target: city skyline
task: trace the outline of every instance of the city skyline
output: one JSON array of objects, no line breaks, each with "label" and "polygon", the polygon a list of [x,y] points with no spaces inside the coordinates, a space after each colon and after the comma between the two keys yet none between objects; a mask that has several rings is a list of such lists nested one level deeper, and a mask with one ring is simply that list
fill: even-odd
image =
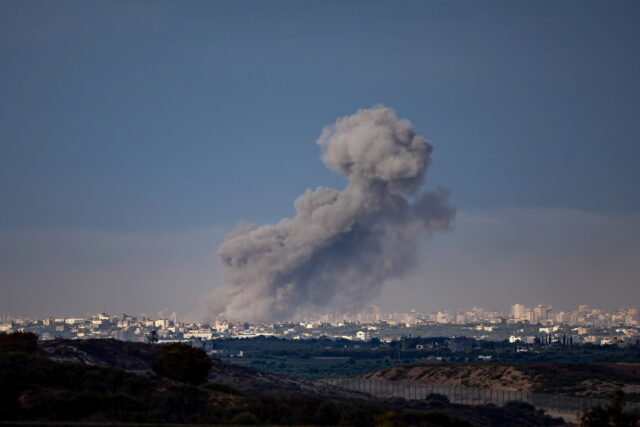
[{"label": "city skyline", "polygon": [[[583,304],[571,307],[557,307],[547,304],[528,304],[516,303],[505,309],[486,308],[482,306],[462,307],[455,309],[443,309],[428,311],[413,309],[402,311],[385,311],[380,306],[373,304],[361,312],[313,314],[303,315],[297,319],[285,319],[269,322],[251,322],[257,324],[277,323],[319,322],[327,321],[330,323],[344,320],[361,322],[386,321],[395,317],[402,318],[408,316],[421,316],[439,323],[468,323],[497,320],[526,321],[531,324],[537,324],[544,320],[551,320],[557,323],[568,322],[572,313],[577,316],[581,315],[592,314],[614,317],[620,313],[628,312],[633,317],[640,315],[640,307],[630,304],[611,309]],[[177,323],[177,319],[191,323],[211,323],[221,320],[235,322],[247,322],[247,319],[234,319],[222,317],[214,318],[210,316],[194,319],[166,309],[155,313],[121,313],[114,316],[132,316],[144,319],[171,319]],[[45,316],[25,316],[9,313],[0,313],[0,323],[20,319],[31,320],[89,318],[96,315],[104,315],[106,311],[70,314],[53,314]],[[466,315],[467,319],[460,320],[460,315]],[[437,319],[447,319],[442,322]]]},{"label": "city skyline", "polygon": [[454,343],[458,340],[507,341],[511,344],[533,346],[561,344],[566,345],[614,345],[621,348],[637,345],[640,341],[640,308],[634,307],[621,309],[611,312],[583,305],[568,311],[554,310],[552,306],[514,304],[508,312],[493,312],[477,306],[456,312],[440,311],[433,313],[423,313],[413,310],[407,313],[383,313],[378,306],[371,306],[368,311],[349,315],[328,315],[309,317],[295,321],[267,322],[249,322],[227,319],[210,319],[198,323],[179,318],[177,313],[158,313],[156,318],[144,314],[138,317],[129,314],[113,315],[105,313],[91,314],[80,317],[51,317],[43,319],[22,319],[0,314],[0,333],[27,332],[35,333],[43,341],[67,339],[113,339],[122,341],[159,343],[163,344],[181,342],[210,351],[226,339],[241,339],[263,337],[274,337],[291,340],[319,339],[390,342],[413,336],[447,338]]}]

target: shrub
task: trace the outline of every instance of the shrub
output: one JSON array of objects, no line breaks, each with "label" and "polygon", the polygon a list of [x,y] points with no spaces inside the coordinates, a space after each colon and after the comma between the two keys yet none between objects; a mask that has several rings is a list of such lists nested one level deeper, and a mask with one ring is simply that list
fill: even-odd
[{"label": "shrub", "polygon": [[535,406],[523,401],[513,400],[514,401],[509,401],[504,404],[503,407],[508,408],[512,408],[525,411],[531,412],[535,412],[536,409]]},{"label": "shrub", "polygon": [[420,418],[423,426],[425,422],[429,425],[445,426],[452,427],[471,427],[471,424],[465,420],[460,419],[449,415],[443,412],[439,411],[431,411],[423,414]]},{"label": "shrub", "polygon": [[241,394],[234,385],[230,384],[222,383],[210,382],[206,384],[205,383],[204,387],[210,390],[224,393],[228,394],[239,395]]},{"label": "shrub", "polygon": [[640,425],[640,412],[636,409],[628,411],[624,411],[626,400],[625,394],[620,389],[610,395],[610,406],[604,406],[600,405],[587,409],[580,419],[581,424],[586,427],[602,427],[606,426],[623,427],[635,427]]},{"label": "shrub", "polygon": [[438,393],[431,393],[425,398],[428,400],[448,403],[449,402],[449,398],[445,395]]},{"label": "shrub", "polygon": [[182,382],[196,384],[204,382],[213,363],[212,361],[202,349],[195,348],[189,345],[181,343],[174,343],[163,346],[160,352],[154,369],[160,374],[165,376]]},{"label": "shrub", "polygon": [[406,426],[406,424],[398,413],[394,411],[389,411],[382,414],[375,416],[374,421],[376,427],[402,427]]},{"label": "shrub", "polygon": [[248,411],[243,411],[235,416],[230,420],[229,424],[234,425],[255,425],[260,424],[260,420],[252,413]]},{"label": "shrub", "polygon": [[0,333],[0,352],[20,351],[30,353],[34,353],[38,350],[37,337],[35,334],[28,332],[16,332],[11,334],[4,333]]},{"label": "shrub", "polygon": [[346,425],[356,427],[368,427],[374,424],[374,415],[372,410],[360,407],[354,406],[344,413],[340,421],[340,425]]},{"label": "shrub", "polygon": [[340,419],[340,412],[337,403],[332,401],[325,401],[320,403],[316,409],[314,418],[316,423],[323,425],[336,425]]}]

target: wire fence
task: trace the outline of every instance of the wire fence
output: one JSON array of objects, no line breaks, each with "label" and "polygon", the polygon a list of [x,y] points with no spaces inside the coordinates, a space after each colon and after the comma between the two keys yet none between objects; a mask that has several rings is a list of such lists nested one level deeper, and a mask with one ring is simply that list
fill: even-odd
[{"label": "wire fence", "polygon": [[[528,403],[551,413],[558,413],[575,414],[582,413],[588,408],[599,405],[608,405],[608,400],[595,398],[539,393],[527,391],[482,388],[448,385],[429,384],[409,381],[394,381],[382,379],[370,379],[350,377],[330,377],[322,380],[323,382],[349,390],[363,392],[379,398],[390,398],[395,397],[410,400],[420,400],[425,399],[431,394],[438,394],[446,396],[451,403],[467,405],[478,405],[493,404],[499,406],[511,401],[519,401]],[[640,408],[640,404],[628,401],[626,409]]]}]

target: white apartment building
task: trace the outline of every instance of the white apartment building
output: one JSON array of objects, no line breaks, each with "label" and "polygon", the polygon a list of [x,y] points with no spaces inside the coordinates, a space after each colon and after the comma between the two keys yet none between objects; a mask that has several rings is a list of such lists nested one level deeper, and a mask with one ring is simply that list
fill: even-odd
[{"label": "white apartment building", "polygon": [[364,341],[368,341],[370,338],[370,332],[366,331],[358,331],[356,334],[356,339]]}]

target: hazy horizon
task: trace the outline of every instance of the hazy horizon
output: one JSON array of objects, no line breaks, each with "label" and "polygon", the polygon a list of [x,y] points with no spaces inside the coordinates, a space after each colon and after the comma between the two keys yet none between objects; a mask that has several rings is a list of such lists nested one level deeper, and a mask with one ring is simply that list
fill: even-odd
[{"label": "hazy horizon", "polygon": [[[635,255],[640,252],[638,217],[622,215],[614,219],[601,215],[570,210],[496,210],[492,212],[459,211],[456,227],[449,232],[424,241],[422,254],[425,264],[418,267],[403,280],[384,288],[381,296],[374,302],[385,312],[455,310],[476,305],[497,311],[508,311],[513,303],[553,305],[557,309],[569,309],[585,304],[610,310],[638,304],[627,296],[636,292],[636,278],[640,270]],[[47,274],[54,276],[56,268],[68,269],[66,275],[72,284],[87,277],[93,278],[95,287],[86,287],[84,295],[72,296],[74,288],[57,279],[50,287],[28,287],[32,277],[23,274],[22,291],[26,293],[41,292],[42,297],[36,301],[19,301],[16,297],[11,305],[3,304],[0,314],[21,315],[27,317],[74,316],[99,312],[155,315],[158,311],[177,312],[181,318],[201,319],[207,316],[204,308],[193,301],[210,292],[211,282],[216,283],[221,267],[215,254],[227,231],[221,227],[160,234],[97,233],[87,230],[26,232],[14,233],[16,241],[30,241],[21,249],[27,253],[14,252],[14,258],[4,258],[20,270],[18,260],[27,256]],[[627,282],[615,283],[615,278],[589,295],[579,292],[581,280],[595,282],[607,280],[606,275],[617,269],[623,271]],[[101,266],[82,264],[81,268],[72,263],[80,257],[105,260]],[[10,235],[0,232],[0,250],[4,252],[8,243],[15,249]],[[67,252],[62,257],[68,263],[60,265],[60,253],[42,246],[53,241],[57,249],[64,248]],[[141,276],[141,290],[152,289],[147,295],[129,286],[130,281]],[[611,286],[627,290],[619,293],[609,292]],[[619,240],[626,244],[611,252]],[[83,299],[87,303],[78,307],[76,299]],[[126,259],[137,252],[135,263]],[[516,227],[522,231],[516,235],[509,232]],[[122,300],[123,292],[135,299]],[[574,247],[581,245],[583,249],[573,254]],[[511,293],[499,292],[508,285]],[[601,231],[593,232],[596,224],[600,224]],[[423,279],[429,280],[430,287],[424,286]],[[550,297],[540,297],[541,290]],[[189,280],[188,286],[179,280]],[[49,308],[54,301],[57,308]],[[558,262],[549,261],[558,256]]]}]

